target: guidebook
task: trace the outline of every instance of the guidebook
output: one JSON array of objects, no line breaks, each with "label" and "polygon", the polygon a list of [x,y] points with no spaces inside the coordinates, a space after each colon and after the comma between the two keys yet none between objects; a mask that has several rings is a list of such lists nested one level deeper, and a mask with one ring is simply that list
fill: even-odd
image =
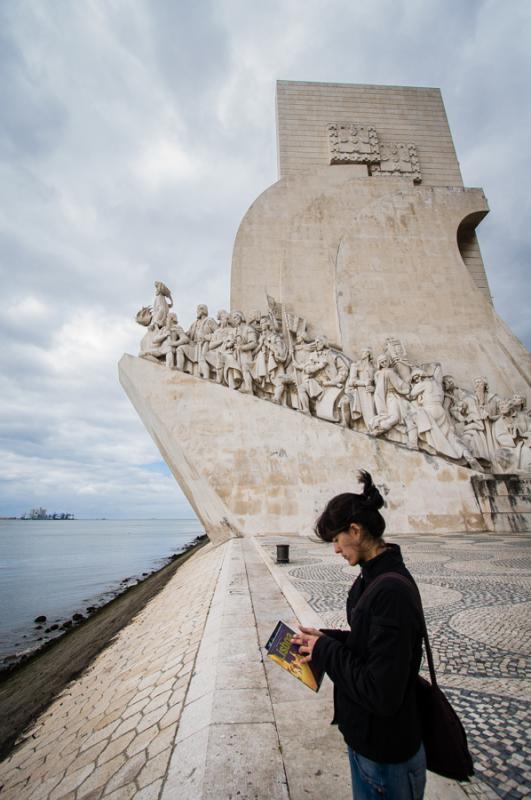
[{"label": "guidebook", "polygon": [[324,671],[317,671],[311,663],[300,663],[303,657],[299,653],[299,646],[291,642],[296,632],[279,620],[266,645],[266,649],[270,658],[315,692],[319,690],[324,675]]}]

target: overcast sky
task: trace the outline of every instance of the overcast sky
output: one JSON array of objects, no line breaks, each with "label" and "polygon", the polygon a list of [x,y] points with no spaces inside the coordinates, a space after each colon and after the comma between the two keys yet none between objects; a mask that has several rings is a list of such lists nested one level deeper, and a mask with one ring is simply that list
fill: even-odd
[{"label": "overcast sky", "polygon": [[136,353],[141,330],[132,320],[139,307],[152,301],[154,279],[161,279],[173,289],[178,315],[188,325],[198,302],[207,302],[212,311],[228,305],[232,245],[239,221],[255,197],[276,180],[274,93],[276,79],[432,86],[441,87],[466,186],[483,186],[492,212],[479,228],[479,238],[497,310],[529,347],[530,161],[531,3],[470,0],[344,0],[182,2],[178,0],[0,0],[0,233],[1,309],[0,514],[19,514],[38,503],[53,511],[72,511],[79,517],[160,517],[193,516],[185,500],[118,383],[116,363],[124,351]]}]

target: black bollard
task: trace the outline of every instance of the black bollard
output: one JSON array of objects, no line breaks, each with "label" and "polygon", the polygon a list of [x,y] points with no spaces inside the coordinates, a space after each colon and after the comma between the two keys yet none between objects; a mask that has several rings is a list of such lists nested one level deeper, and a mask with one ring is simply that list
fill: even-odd
[{"label": "black bollard", "polygon": [[276,549],[277,547],[277,557],[276,559],[277,563],[289,563],[289,550],[290,544],[277,544]]}]

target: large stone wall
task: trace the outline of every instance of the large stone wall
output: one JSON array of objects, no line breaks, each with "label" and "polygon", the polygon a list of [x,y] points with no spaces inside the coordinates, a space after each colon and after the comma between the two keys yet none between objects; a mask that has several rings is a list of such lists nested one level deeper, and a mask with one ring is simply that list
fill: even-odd
[{"label": "large stone wall", "polygon": [[386,334],[400,338],[413,358],[423,361],[426,353],[434,353],[459,382],[466,383],[472,375],[484,374],[495,392],[529,391],[530,356],[513,334],[506,335],[503,347],[499,341],[497,316],[487,297],[479,290],[462,259],[456,239],[460,224],[475,225],[489,210],[482,190],[473,189],[415,186],[411,180],[397,177],[363,178],[352,174],[350,166],[333,166],[281,179],[260,196],[245,215],[235,241],[231,281],[231,306],[246,310],[263,306],[266,291],[310,321],[318,321],[319,329],[346,352],[355,356],[367,345],[378,352]]},{"label": "large stone wall", "polygon": [[278,81],[276,103],[279,178],[317,169],[328,163],[327,124],[337,121],[356,121],[375,128],[383,142],[414,142],[418,150],[424,184],[431,186],[464,186],[440,91],[436,88],[396,87],[285,81]]},{"label": "large stone wall", "polygon": [[[423,185],[463,187],[463,182],[440,90],[435,88],[375,86],[363,85],[278,81],[276,102],[279,178],[298,175],[302,172],[319,170],[330,162],[329,156],[328,125],[332,122],[356,122],[373,128],[384,146],[396,142],[414,143],[418,156]],[[478,242],[472,228],[463,248],[462,256],[478,288],[490,299],[490,292]],[[351,173],[367,177],[367,166],[351,165]]]},{"label": "large stone wall", "polygon": [[390,533],[402,532],[482,530],[486,527],[470,481],[472,471],[421,452],[321,421],[297,412],[183,373],[169,370],[143,359],[125,355],[120,362],[120,381],[213,542],[233,536],[272,533],[311,533],[318,512],[331,497],[341,491],[357,491],[357,470],[362,467],[371,471],[386,496],[386,516]]}]

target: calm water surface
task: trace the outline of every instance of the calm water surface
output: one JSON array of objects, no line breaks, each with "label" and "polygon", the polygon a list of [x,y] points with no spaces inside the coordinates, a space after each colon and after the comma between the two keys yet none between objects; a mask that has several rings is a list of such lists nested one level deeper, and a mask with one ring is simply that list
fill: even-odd
[{"label": "calm water surface", "polygon": [[169,556],[180,551],[197,536],[204,532],[198,520],[154,520],[128,521],[110,520],[38,521],[0,520],[0,661],[7,655],[34,648],[42,632],[35,630],[34,618],[40,615],[47,616],[46,627],[55,622],[62,622],[76,612],[86,613],[87,605],[102,605],[114,596],[124,578],[133,579],[162,565]]}]

